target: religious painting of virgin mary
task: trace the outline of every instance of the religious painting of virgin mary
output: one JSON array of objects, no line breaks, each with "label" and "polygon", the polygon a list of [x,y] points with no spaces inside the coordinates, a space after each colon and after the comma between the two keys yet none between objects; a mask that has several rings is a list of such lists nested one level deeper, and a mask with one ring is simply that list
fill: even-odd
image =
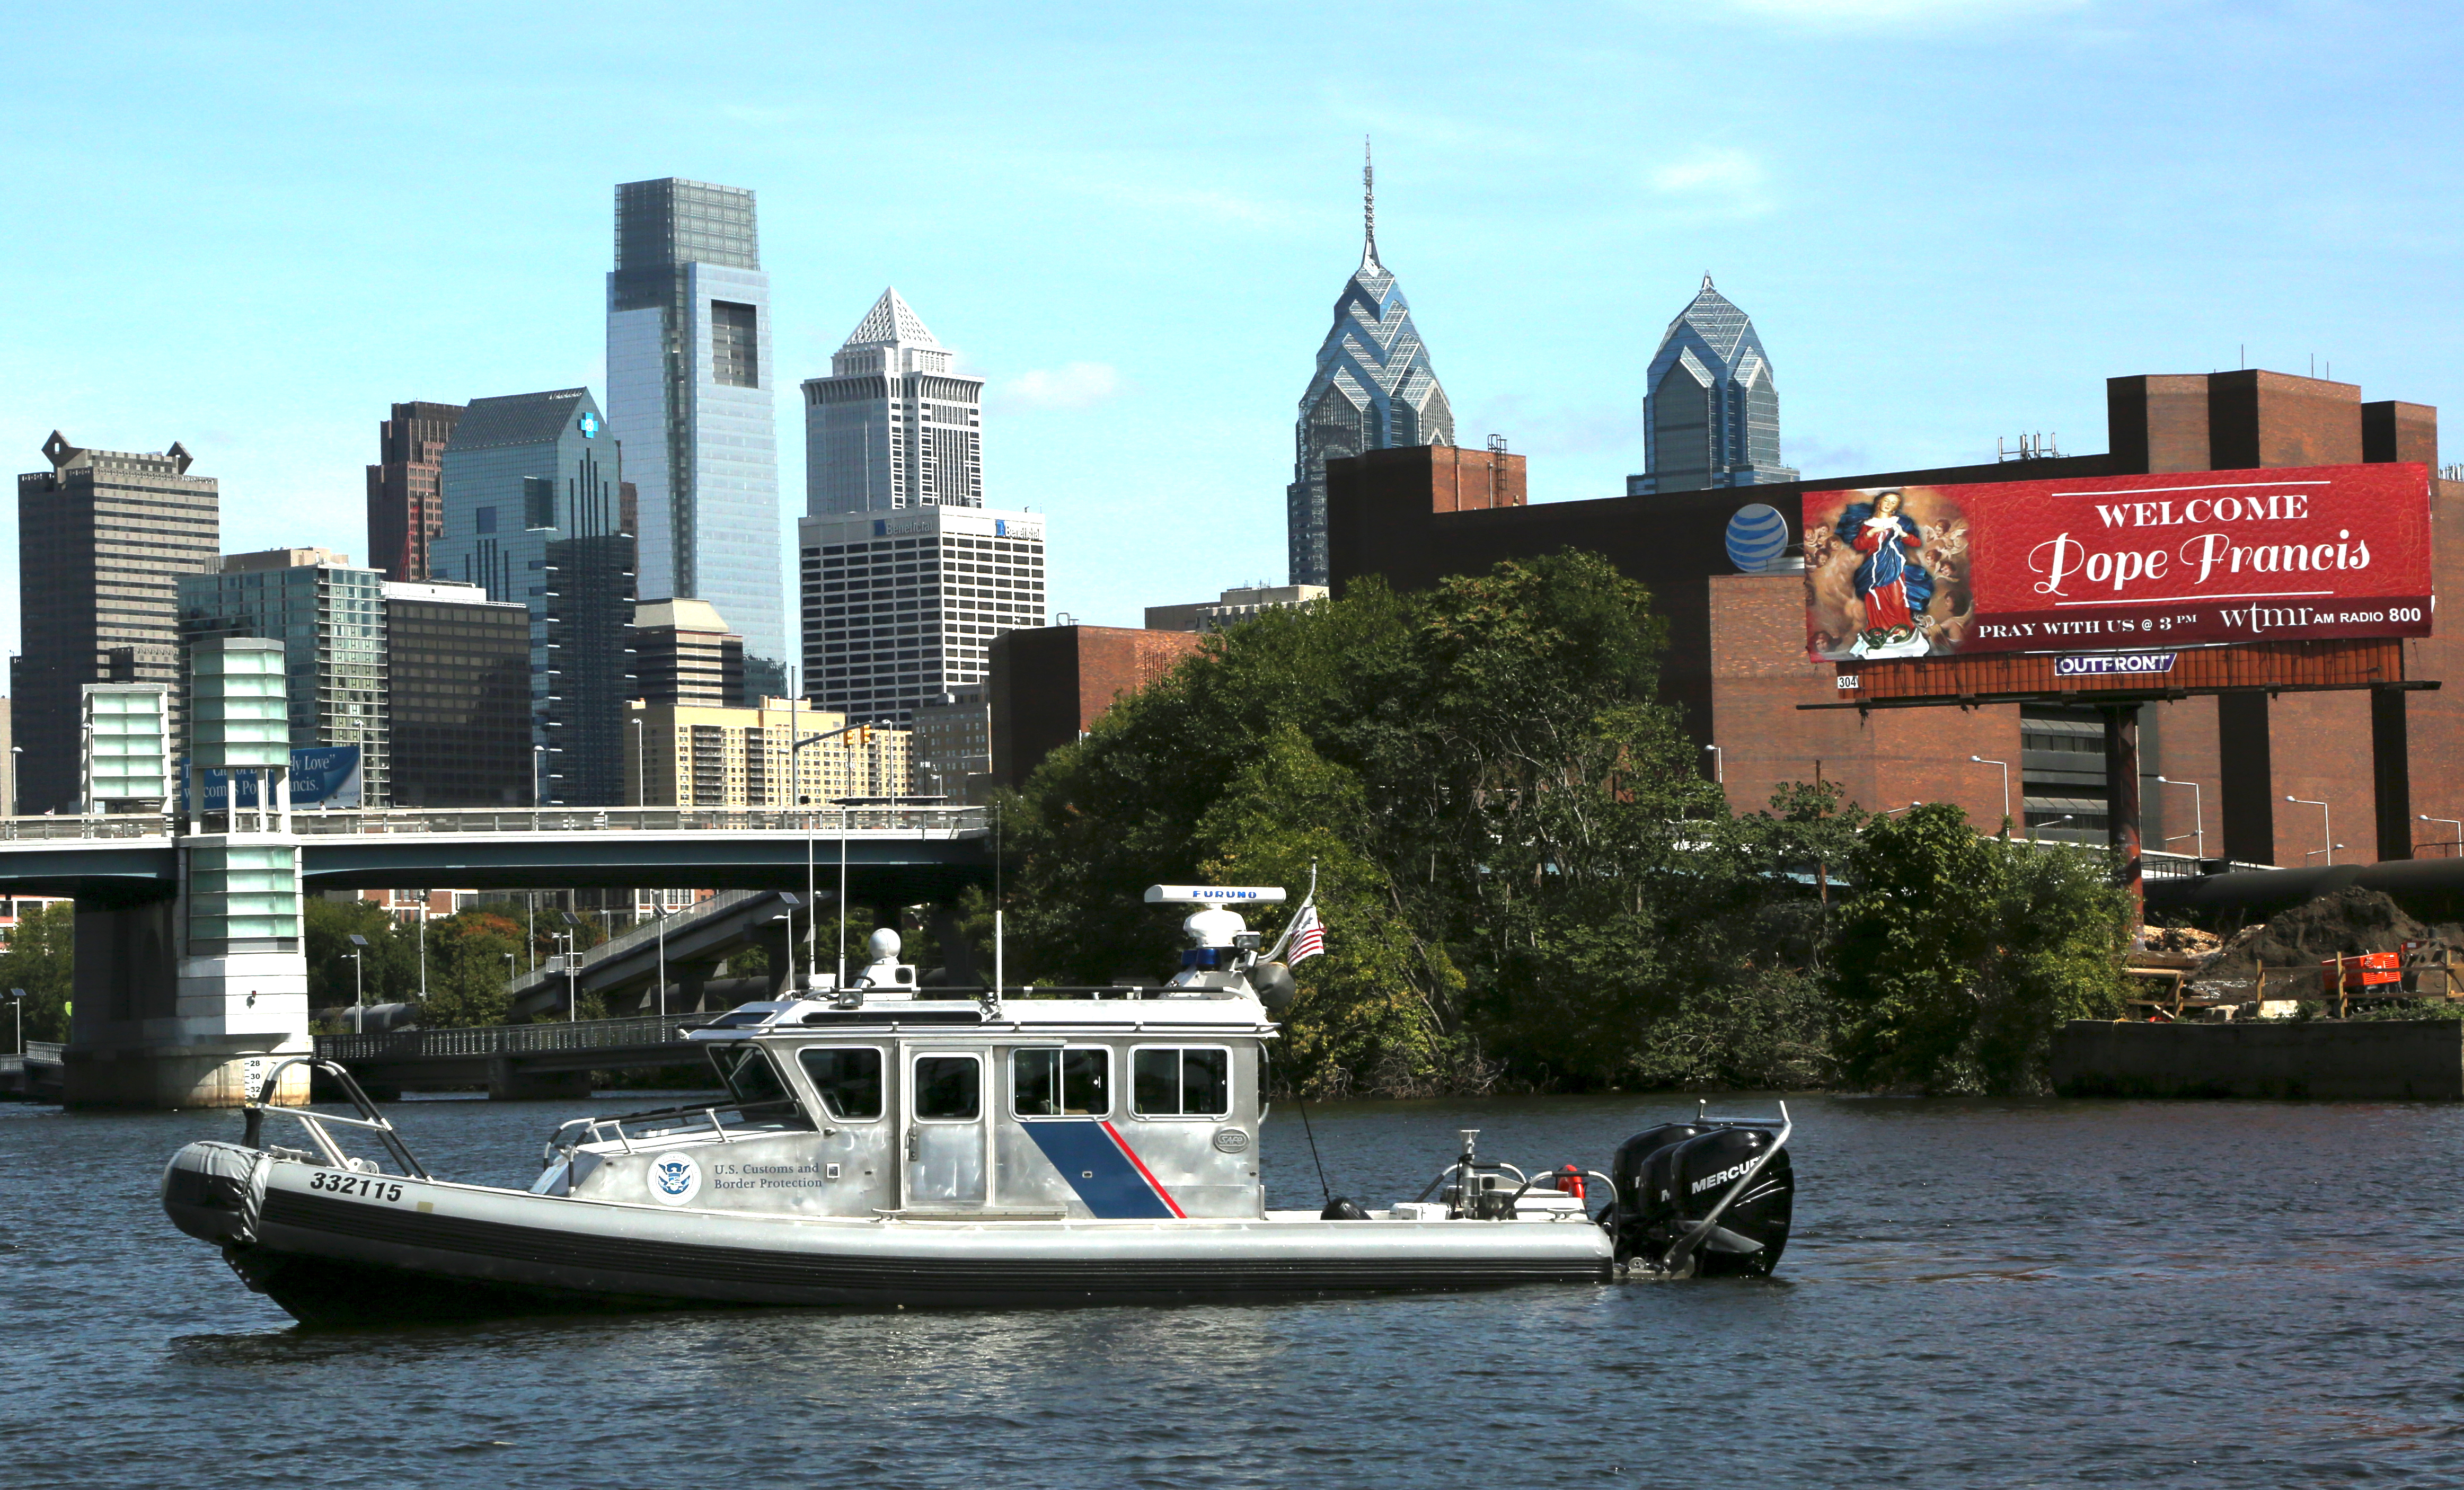
[{"label": "religious painting of virgin mary", "polygon": [[1809,656],[1833,661],[1935,656],[1955,650],[1973,618],[1968,578],[1968,522],[1961,510],[1937,489],[1918,487],[1807,493],[1806,510]]}]

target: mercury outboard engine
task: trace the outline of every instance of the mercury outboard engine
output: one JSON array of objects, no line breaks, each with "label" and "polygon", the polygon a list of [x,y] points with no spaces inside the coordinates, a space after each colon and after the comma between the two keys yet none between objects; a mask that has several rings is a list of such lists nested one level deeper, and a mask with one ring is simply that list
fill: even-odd
[{"label": "mercury outboard engine", "polygon": [[1674,1277],[1768,1276],[1776,1265],[1789,1237],[1793,1191],[1793,1172],[1785,1145],[1793,1128],[1783,1103],[1777,1122],[1702,1117],[1690,1124],[1664,1125],[1637,1135],[1619,1148],[1612,1166],[1617,1201],[1601,1219],[1616,1237],[1617,1260],[1644,1271]]}]

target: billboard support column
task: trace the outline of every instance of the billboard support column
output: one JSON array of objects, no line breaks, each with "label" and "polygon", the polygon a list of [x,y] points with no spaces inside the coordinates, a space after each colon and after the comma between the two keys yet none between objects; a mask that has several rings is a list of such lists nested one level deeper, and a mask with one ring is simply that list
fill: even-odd
[{"label": "billboard support column", "polygon": [[2270,730],[2270,694],[2258,691],[2219,694],[2217,703],[2222,854],[2229,861],[2266,865],[2277,863],[2273,818],[2276,800],[2273,778]]},{"label": "billboard support column", "polygon": [[2412,827],[2407,728],[2408,707],[2406,690],[2383,687],[2370,690],[2374,800],[2376,819],[2377,856],[2381,861],[2411,858]]},{"label": "billboard support column", "polygon": [[2141,788],[2139,771],[2138,711],[2134,704],[2100,706],[2103,715],[2109,842],[2115,852],[2117,880],[2129,893],[2134,922],[2144,914],[2144,866],[2141,838]]}]

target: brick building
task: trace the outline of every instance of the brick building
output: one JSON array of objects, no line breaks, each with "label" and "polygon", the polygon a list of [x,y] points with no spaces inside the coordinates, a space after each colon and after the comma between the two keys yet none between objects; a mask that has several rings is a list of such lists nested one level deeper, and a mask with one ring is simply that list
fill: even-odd
[{"label": "brick building", "polygon": [[[2435,409],[2393,401],[2364,404],[2356,385],[2247,369],[2208,375],[2126,377],[2107,382],[2109,452],[1710,491],[1466,510],[1455,473],[1431,467],[1428,450],[1378,451],[1329,465],[1329,545],[1336,596],[1355,578],[1376,573],[1402,589],[1573,546],[1600,552],[1651,589],[1670,632],[1661,696],[1675,706],[1739,809],[1760,808],[1781,783],[1827,777],[1870,811],[1920,801],[1953,801],[1988,829],[2005,815],[2005,762],[2010,815],[2054,837],[2102,840],[2102,724],[2093,709],[2013,705],[1897,710],[1806,711],[1799,706],[1837,701],[1833,668],[1806,660],[1800,573],[1737,574],[1723,546],[1727,522],[1748,501],[1769,502],[1785,515],[1795,546],[1802,491],[2399,461],[2437,465]],[[2443,632],[2403,643],[2409,678],[2451,682],[2441,690],[2235,694],[2150,704],[2139,710],[2144,840],[2148,848],[2293,866],[2320,865],[2330,842],[2339,865],[2454,850],[2455,830],[2421,818],[2464,819],[2464,641]],[[2439,590],[2464,594],[2464,483],[2432,480],[2433,577]],[[2393,731],[2409,751],[2410,794],[2387,811],[2373,774],[2372,730]]]},{"label": "brick building", "polygon": [[1149,686],[1200,647],[1202,636],[1195,632],[1070,625],[1009,631],[995,639],[990,649],[989,712],[993,775],[996,784],[1018,788],[1050,751],[1075,740],[1120,697]]},{"label": "brick building", "polygon": [[414,402],[393,404],[391,418],[380,423],[381,463],[366,467],[365,494],[370,564],[397,583],[429,579],[430,541],[442,533],[441,458],[465,409],[462,405]]}]

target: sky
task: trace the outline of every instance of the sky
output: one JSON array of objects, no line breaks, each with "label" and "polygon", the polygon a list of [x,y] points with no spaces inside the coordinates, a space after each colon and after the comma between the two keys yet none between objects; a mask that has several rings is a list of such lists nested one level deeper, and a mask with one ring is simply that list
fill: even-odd
[{"label": "sky", "polygon": [[[2043,432],[2067,454],[2105,449],[2103,379],[2255,365],[2360,383],[2364,396],[2463,407],[2459,298],[2458,12],[2437,4],[2057,0],[1658,0],[1551,6],[1394,5],[810,5],[30,6],[0,4],[11,86],[0,94],[0,179],[13,210],[0,244],[0,447],[30,471],[55,427],[78,446],[153,451],[181,441],[221,484],[225,551],[318,545],[367,557],[363,478],[389,405],[604,384],[604,301],[616,183],[672,174],[756,189],[778,360],[782,534],[803,511],[803,419],[796,392],[891,283],[986,388],[986,499],[1049,515],[1050,606],[1083,623],[1137,625],[1142,608],[1286,578],[1284,505],[1297,403],[1359,247],[1361,142],[1375,141],[1380,258],[1398,275],[1468,446],[1499,433],[1527,458],[1533,502],[1615,495],[1642,462],[1642,372],[1705,273],[1754,318],[1777,375],[1786,459],[1812,476],[1991,460],[1998,440]],[[15,525],[0,523],[0,632],[16,637]]]}]

